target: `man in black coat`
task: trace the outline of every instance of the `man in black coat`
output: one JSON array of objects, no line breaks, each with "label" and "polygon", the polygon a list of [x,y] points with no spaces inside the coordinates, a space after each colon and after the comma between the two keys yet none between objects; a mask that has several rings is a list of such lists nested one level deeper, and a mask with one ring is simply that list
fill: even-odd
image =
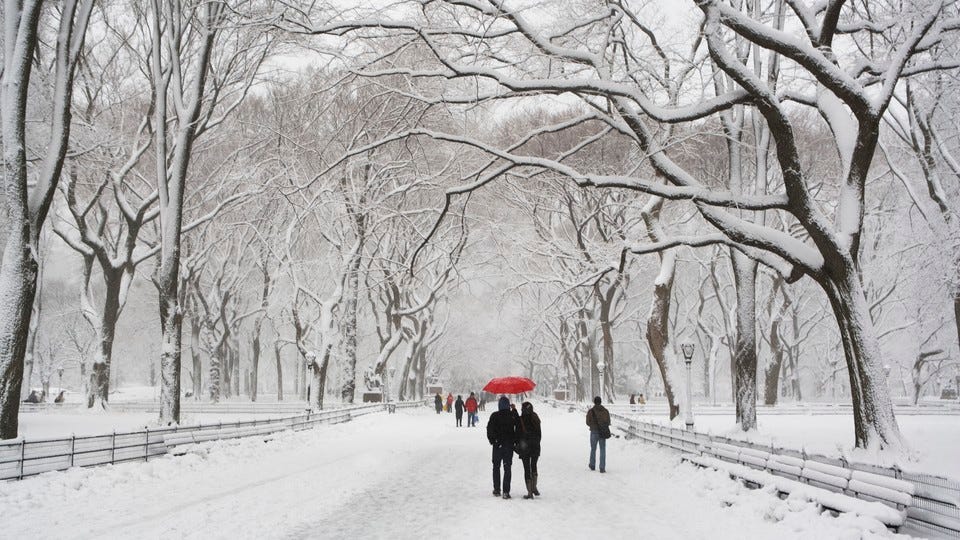
[{"label": "man in black coat", "polygon": [[492,446],[492,452],[494,496],[501,496],[501,479],[500,474],[501,462],[503,467],[502,490],[502,497],[510,500],[511,471],[514,442],[517,438],[519,417],[514,405],[510,404],[509,399],[505,396],[501,396],[498,402],[498,410],[490,415],[487,427],[487,434],[488,440]]}]

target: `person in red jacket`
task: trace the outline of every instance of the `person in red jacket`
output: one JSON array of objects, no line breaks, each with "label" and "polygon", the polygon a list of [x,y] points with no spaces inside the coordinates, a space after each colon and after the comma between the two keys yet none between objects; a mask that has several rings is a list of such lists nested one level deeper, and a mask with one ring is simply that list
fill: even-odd
[{"label": "person in red jacket", "polygon": [[476,413],[478,409],[478,403],[476,397],[472,391],[469,396],[465,402],[465,407],[468,414],[468,427],[475,427],[477,422]]},{"label": "person in red jacket", "polygon": [[452,393],[448,393],[448,395],[446,401],[446,409],[447,413],[452,412],[452,408],[454,400]]}]

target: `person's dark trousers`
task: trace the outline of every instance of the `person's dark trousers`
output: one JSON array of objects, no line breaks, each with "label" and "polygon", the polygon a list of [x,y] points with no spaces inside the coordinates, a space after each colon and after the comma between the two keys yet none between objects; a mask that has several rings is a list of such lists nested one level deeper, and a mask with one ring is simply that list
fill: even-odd
[{"label": "person's dark trousers", "polygon": [[456,417],[456,426],[458,427],[462,427],[462,414],[457,414]]},{"label": "person's dark trousers", "polygon": [[492,452],[493,474],[493,483],[494,491],[501,491],[501,479],[500,475],[501,463],[503,468],[502,489],[502,493],[510,493],[511,479],[511,472],[513,453],[512,445],[494,445]]},{"label": "person's dark trousers", "polygon": [[526,457],[521,457],[522,462],[524,470],[524,477],[525,481],[529,482],[533,480],[538,474],[537,469],[537,463],[540,456],[530,456]]}]

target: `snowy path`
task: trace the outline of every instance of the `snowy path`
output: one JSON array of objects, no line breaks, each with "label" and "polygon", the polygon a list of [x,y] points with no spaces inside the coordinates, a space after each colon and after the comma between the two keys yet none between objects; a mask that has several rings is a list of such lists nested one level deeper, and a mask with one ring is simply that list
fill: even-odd
[{"label": "snowy path", "polygon": [[490,455],[483,428],[455,428],[452,416],[424,410],[366,416],[350,423],[283,435],[267,443],[257,439],[195,445],[187,456],[163,458],[151,462],[49,474],[20,482],[0,484],[0,513],[5,537],[134,538],[421,538],[456,535],[507,538],[692,538],[861,538],[868,529],[887,537],[882,525],[852,516],[823,517],[811,503],[782,501],[764,492],[747,490],[719,474],[679,464],[674,454],[634,441],[610,440],[606,475],[587,470],[587,436],[580,413],[567,413],[540,406],[545,431],[540,469],[541,499],[522,500],[522,465],[514,459],[514,500],[506,501],[491,496]]}]

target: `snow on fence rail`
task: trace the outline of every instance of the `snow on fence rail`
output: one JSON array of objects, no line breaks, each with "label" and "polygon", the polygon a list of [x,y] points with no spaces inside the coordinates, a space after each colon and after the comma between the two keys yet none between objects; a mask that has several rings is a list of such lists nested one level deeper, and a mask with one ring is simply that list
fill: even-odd
[{"label": "snow on fence rail", "polygon": [[297,431],[312,428],[319,424],[329,424],[349,421],[354,417],[395,408],[423,406],[424,401],[386,404],[379,403],[312,412],[278,418],[252,420],[191,426],[164,427],[127,432],[116,432],[102,435],[30,440],[22,438],[0,441],[0,480],[16,480],[50,471],[64,470],[73,467],[87,467],[150,459],[167,453],[175,446],[197,442],[261,435],[287,430]]},{"label": "snow on fence rail", "polygon": [[[960,480],[889,467],[808,453],[802,450],[763,445],[700,432],[683,430],[635,418],[612,411],[611,416],[629,435],[674,449],[688,456],[697,457],[693,461],[700,464],[718,460],[739,467],[746,467],[817,488],[871,502],[878,502],[902,514],[905,524],[921,531],[954,537],[960,535]],[[828,500],[820,500],[826,506],[843,511]],[[755,481],[742,474],[735,474],[749,481]],[[880,519],[889,525],[889,520]]]}]

